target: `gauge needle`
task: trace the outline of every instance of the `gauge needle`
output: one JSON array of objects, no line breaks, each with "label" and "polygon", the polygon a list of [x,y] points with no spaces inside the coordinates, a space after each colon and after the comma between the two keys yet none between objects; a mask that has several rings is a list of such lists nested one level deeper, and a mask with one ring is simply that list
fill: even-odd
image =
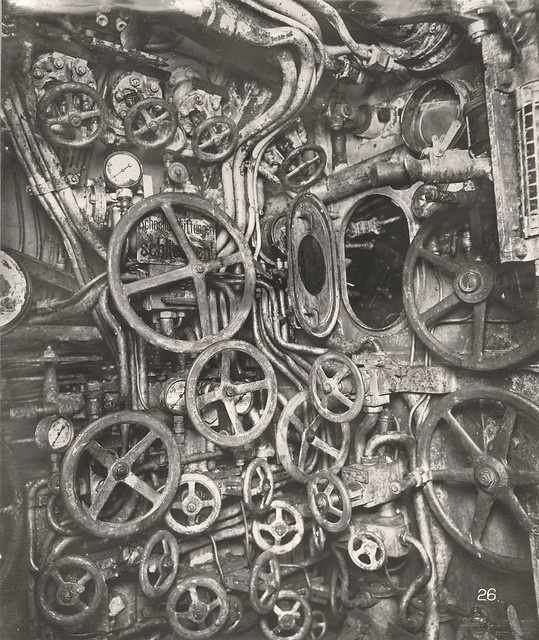
[{"label": "gauge needle", "polygon": [[56,437],[52,443],[51,445],[53,448],[58,439],[61,435],[65,429],[66,428],[65,425],[63,425],[58,433]]},{"label": "gauge needle", "polygon": [[119,176],[121,174],[128,169],[132,167],[132,164],[130,163],[127,165],[117,173],[115,174],[114,174],[113,178],[115,178]]}]

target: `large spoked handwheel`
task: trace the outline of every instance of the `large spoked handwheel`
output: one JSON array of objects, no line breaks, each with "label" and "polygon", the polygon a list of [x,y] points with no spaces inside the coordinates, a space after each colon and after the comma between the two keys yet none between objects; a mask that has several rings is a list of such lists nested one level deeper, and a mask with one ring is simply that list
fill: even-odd
[{"label": "large spoked handwheel", "polygon": [[358,368],[352,360],[344,354],[335,352],[328,352],[315,359],[309,377],[309,390],[312,401],[316,409],[324,418],[333,422],[351,421],[362,411],[364,397],[364,384]]},{"label": "large spoked handwheel", "polygon": [[303,144],[292,151],[284,159],[278,171],[278,176],[284,187],[288,190],[298,192],[306,189],[316,183],[322,175],[326,165],[327,157],[324,150],[321,146],[313,144]]},{"label": "large spoked handwheel", "polygon": [[170,103],[163,99],[150,97],[134,104],[128,111],[125,117],[124,123],[127,140],[132,144],[144,149],[153,149],[165,146],[173,140],[177,125],[177,121],[174,106]]},{"label": "large spoked handwheel", "polygon": [[386,551],[384,543],[380,536],[372,531],[354,530],[348,540],[348,550],[349,556],[353,563],[361,569],[368,571],[374,571],[379,569],[384,565],[386,558]]},{"label": "large spoked handwheel", "polygon": [[165,522],[173,530],[184,535],[192,535],[199,534],[209,529],[218,517],[221,509],[221,495],[218,487],[212,479],[200,473],[183,474],[177,493],[165,516]]},{"label": "large spoked handwheel", "polygon": [[274,476],[268,461],[262,458],[257,458],[250,463],[247,468],[244,475],[243,490],[243,499],[248,510],[255,515],[260,515],[266,512],[270,507],[273,497],[275,483],[274,482]]},{"label": "large spoked handwheel", "polygon": [[[539,350],[539,314],[534,262],[497,264],[492,256],[490,245],[480,229],[484,221],[476,219],[477,213],[475,209],[468,212],[456,212],[449,217],[445,214],[434,216],[423,224],[411,244],[406,257],[403,270],[403,299],[405,311],[414,331],[426,346],[449,363],[468,369],[482,371],[505,368],[520,362]],[[436,298],[432,297],[431,291],[436,291]]]},{"label": "large spoked handwheel", "polygon": [[203,121],[194,131],[192,145],[194,155],[201,160],[208,162],[215,162],[224,160],[231,155],[236,148],[239,137],[239,133],[236,123],[231,119],[225,116],[215,116]]},{"label": "large spoked handwheel", "polygon": [[275,500],[272,504],[270,510],[259,519],[253,522],[253,537],[258,547],[264,551],[272,551],[274,554],[281,555],[293,550],[299,545],[303,537],[304,529],[304,521],[298,509],[281,500]]},{"label": "large spoked handwheel", "polygon": [[292,590],[283,590],[278,594],[278,598],[273,608],[272,612],[260,620],[260,626],[264,636],[270,640],[281,640],[284,638],[288,640],[301,640],[306,637],[309,631],[312,619],[311,607],[306,599],[298,593]]},{"label": "large spoked handwheel", "polygon": [[323,470],[312,475],[309,479],[307,486],[307,493],[309,504],[314,518],[319,525],[329,532],[334,533],[344,531],[349,525],[352,511],[350,498],[342,480],[329,471]]},{"label": "large spoked handwheel", "polygon": [[4,586],[16,570],[18,557],[23,538],[22,534],[24,517],[24,485],[19,473],[15,459],[9,447],[3,439],[0,442],[0,572],[0,587]]},{"label": "large spoked handwheel", "polygon": [[[134,205],[115,227],[110,240],[107,262],[110,290],[117,309],[133,330],[155,346],[174,352],[199,352],[219,340],[231,338],[243,324],[251,309],[254,295],[255,273],[253,257],[244,236],[234,222],[217,206],[198,196],[181,193],[166,193],[149,197]],[[237,249],[230,254],[220,257],[212,257],[216,234],[221,232],[227,234]],[[168,332],[156,328],[161,310],[175,315],[178,308],[182,314]],[[153,244],[152,236],[147,236],[144,231],[145,227],[159,228],[163,236],[163,246]],[[133,232],[137,233],[137,252],[127,250]],[[229,300],[224,290],[231,292],[233,300]],[[234,274],[226,270],[233,267]],[[229,285],[232,278],[233,290]],[[216,309],[221,309],[221,317]]]},{"label": "large spoked handwheel", "polygon": [[44,137],[52,144],[75,148],[81,148],[89,146],[96,142],[104,132],[107,122],[107,108],[104,100],[96,90],[82,83],[61,83],[46,91],[38,103],[37,112],[37,123]]},{"label": "large spoked handwheel", "polygon": [[56,560],[39,575],[35,588],[35,600],[38,609],[45,619],[53,624],[68,627],[79,625],[89,620],[98,610],[105,597],[106,585],[99,568],[90,559],[80,556],[65,556]]},{"label": "large spoked handwheel", "polygon": [[[179,449],[169,428],[154,417],[142,412],[130,411],[121,411],[101,417],[81,431],[65,455],[61,471],[61,495],[68,511],[79,526],[95,536],[117,538],[140,532],[156,522],[169,506],[174,496],[181,473]],[[137,509],[121,522],[117,521],[117,511],[110,513],[110,507],[119,501],[121,505],[129,504],[133,497],[138,498]],[[148,460],[152,460],[152,474],[148,473]],[[155,460],[159,460],[159,466],[155,467]]]},{"label": "large spoked handwheel", "polygon": [[[230,341],[216,342],[197,357],[189,372],[186,383],[186,402],[190,418],[196,430],[208,440],[222,447],[237,447],[250,443],[261,435],[271,422],[277,403],[277,382],[274,370],[268,358],[254,346],[242,341]],[[219,378],[211,390],[200,393],[200,385],[203,380],[211,376]],[[218,374],[214,373],[217,364]]]},{"label": "large spoked handwheel", "polygon": [[270,612],[277,601],[281,583],[280,565],[277,556],[273,553],[269,551],[264,551],[258,557],[252,567],[249,584],[249,596],[251,604],[254,610],[261,614],[266,614]]},{"label": "large spoked handwheel", "polygon": [[470,387],[449,395],[433,405],[422,426],[418,443],[418,462],[431,478],[424,488],[428,502],[444,529],[460,544],[473,554],[488,563],[510,571],[530,571],[528,533],[539,521],[529,513],[532,504],[537,504],[539,477],[537,462],[539,455],[539,408],[533,403],[521,396],[499,387]]},{"label": "large spoked handwheel", "polygon": [[174,582],[179,566],[179,546],[173,534],[165,530],[161,530],[154,533],[145,544],[139,566],[139,583],[144,594],[150,598],[158,598],[166,594]]},{"label": "large spoked handwheel", "polygon": [[309,399],[309,393],[305,390],[295,395],[287,404],[282,412],[278,422],[276,437],[277,450],[281,463],[291,477],[300,482],[306,483],[320,456],[324,456],[323,464],[319,465],[335,472],[339,471],[344,464],[348,455],[350,443],[350,426],[348,422],[334,423],[327,423],[315,409]]},{"label": "large spoked handwheel", "polygon": [[169,594],[167,601],[167,617],[172,628],[179,637],[189,640],[203,640],[211,637],[221,630],[227,621],[229,613],[229,603],[226,591],[217,581],[212,578],[204,576],[198,576],[193,578],[183,580],[178,583]]}]

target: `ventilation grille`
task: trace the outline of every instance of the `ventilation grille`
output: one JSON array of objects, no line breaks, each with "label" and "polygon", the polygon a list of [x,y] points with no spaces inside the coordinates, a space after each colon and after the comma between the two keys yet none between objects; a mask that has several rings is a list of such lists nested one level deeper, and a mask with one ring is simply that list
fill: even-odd
[{"label": "ventilation grille", "polygon": [[535,236],[539,235],[538,171],[539,165],[539,81],[534,81],[523,86],[520,90],[519,128],[520,134],[520,149],[523,195],[523,229],[525,237]]}]

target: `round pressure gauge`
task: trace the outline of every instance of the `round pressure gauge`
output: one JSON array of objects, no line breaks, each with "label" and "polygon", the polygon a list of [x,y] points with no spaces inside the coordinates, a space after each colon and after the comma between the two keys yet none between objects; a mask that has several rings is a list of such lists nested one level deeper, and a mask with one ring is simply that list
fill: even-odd
[{"label": "round pressure gauge", "polygon": [[143,175],[143,170],[142,165],[137,157],[131,153],[123,151],[119,151],[113,153],[106,158],[104,165],[104,174],[107,184],[114,188],[129,188],[134,186],[139,183]]},{"label": "round pressure gauge", "polygon": [[162,404],[174,415],[182,415],[186,413],[185,394],[185,380],[178,378],[173,378],[167,382],[162,392],[161,399]]},{"label": "round pressure gauge", "polygon": [[66,417],[56,415],[54,416],[47,416],[40,420],[36,428],[35,435],[36,444],[42,450],[51,453],[60,453],[65,451],[70,445],[74,437],[74,428],[70,419]]},{"label": "round pressure gauge", "polygon": [[0,335],[4,335],[14,328],[22,319],[30,301],[31,284],[29,278],[23,269],[13,257],[4,251],[0,251]]}]

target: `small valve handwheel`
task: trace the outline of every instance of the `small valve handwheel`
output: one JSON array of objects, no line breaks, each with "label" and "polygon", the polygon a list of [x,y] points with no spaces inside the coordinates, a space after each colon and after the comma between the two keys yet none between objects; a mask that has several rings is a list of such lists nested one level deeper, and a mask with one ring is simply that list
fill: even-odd
[{"label": "small valve handwheel", "polygon": [[275,500],[272,504],[270,510],[259,519],[253,522],[253,536],[256,543],[260,549],[271,551],[277,555],[281,555],[293,550],[299,545],[303,537],[304,529],[304,523],[302,515],[297,508],[292,506],[281,500]]},{"label": "small valve handwheel", "polygon": [[87,558],[75,555],[62,557],[56,560],[39,575],[35,588],[35,597],[37,608],[48,622],[65,627],[77,626],[89,620],[98,610],[105,597],[106,585],[99,568]]},{"label": "small valve handwheel", "polygon": [[223,635],[229,635],[237,629],[241,622],[244,614],[244,607],[241,599],[235,595],[229,595],[229,613],[223,631]]},{"label": "small valve handwheel", "polygon": [[239,137],[239,133],[236,123],[230,118],[223,116],[215,116],[204,120],[195,130],[193,135],[192,146],[194,155],[201,160],[208,162],[215,162],[224,160],[231,155],[236,148]]},{"label": "small valve handwheel", "polygon": [[37,122],[44,137],[51,143],[55,145],[77,148],[83,148],[91,145],[99,139],[105,130],[108,118],[106,105],[104,100],[96,90],[82,83],[61,83],[46,91],[40,100],[37,107]]},{"label": "small valve handwheel", "polygon": [[255,515],[260,515],[266,512],[270,507],[273,498],[274,488],[274,477],[269,463],[264,458],[257,458],[250,463],[245,472],[243,486],[243,499],[248,510]]},{"label": "small valve handwheel", "polygon": [[[107,267],[111,294],[118,311],[133,330],[152,344],[165,350],[178,353],[189,352],[200,352],[217,340],[230,338],[240,329],[251,310],[254,296],[255,272],[253,257],[244,235],[233,221],[217,206],[198,196],[178,192],[161,194],[149,197],[134,205],[114,228],[109,244]],[[183,256],[181,262],[169,265],[162,272],[125,283],[125,271],[130,271],[129,260],[125,255],[133,233],[146,220],[152,225],[157,216],[164,227],[168,226],[170,233],[167,237]],[[199,321],[201,337],[188,339],[179,337],[177,333],[166,335],[156,329],[151,316],[146,319],[144,300],[158,289],[162,297],[168,292],[172,297],[187,286],[192,285],[196,306],[188,318],[183,318],[182,327]],[[182,223],[190,223],[191,217],[216,226],[216,232],[226,234],[237,248],[229,255],[213,258],[201,257],[196,245],[188,235]],[[235,278],[234,299],[227,317],[227,322],[221,327],[214,326],[210,305],[210,295],[219,284],[225,285],[229,276]],[[237,271],[233,274],[224,270],[233,265]],[[140,264],[139,276],[148,265]]]},{"label": "small valve handwheel", "polygon": [[179,582],[168,595],[166,611],[169,622],[174,632],[180,637],[189,640],[202,640],[212,637],[225,626],[229,615],[229,601],[226,591],[215,579],[205,576],[196,576]]},{"label": "small valve handwheel", "polygon": [[326,153],[321,146],[313,144],[305,144],[296,148],[285,157],[278,171],[278,176],[286,190],[298,192],[304,190],[316,183],[323,174],[326,164],[327,158]]},{"label": "small valve handwheel", "polygon": [[307,636],[311,625],[312,617],[311,607],[306,599],[295,591],[287,589],[279,592],[277,601],[274,606],[272,612],[260,620],[260,626],[264,636],[270,640],[301,640]]},{"label": "small valve handwheel", "polygon": [[350,580],[348,566],[345,562],[344,564],[339,563],[333,567],[330,578],[330,604],[331,610],[334,615],[342,614],[345,607],[344,601],[349,599],[347,591]]},{"label": "small valve handwheel", "polygon": [[359,414],[363,407],[364,395],[364,385],[359,369],[349,357],[342,353],[328,352],[316,358],[309,376],[309,386],[310,396],[317,411],[325,418],[333,422],[351,421]]},{"label": "small valve handwheel", "polygon": [[172,585],[177,575],[179,564],[179,546],[173,534],[165,530],[161,530],[154,533],[145,544],[139,566],[139,583],[144,594],[150,598],[158,598],[166,594]]},{"label": "small valve handwheel", "polygon": [[308,640],[323,640],[326,634],[328,626],[328,620],[326,614],[321,610],[314,610],[312,613],[312,619],[308,635]]},{"label": "small valve handwheel", "polygon": [[[211,442],[224,447],[233,447],[242,446],[253,441],[262,434],[271,422],[277,403],[277,382],[275,373],[269,360],[260,350],[246,342],[236,340],[216,342],[197,357],[189,372],[186,383],[186,402],[190,419],[199,433]],[[199,393],[200,383],[212,370],[215,377],[215,362],[220,362],[218,373],[219,380],[217,386],[209,391]],[[246,397],[251,399],[257,408],[245,413],[242,408]]]},{"label": "small valve handwheel", "polygon": [[221,509],[221,497],[218,486],[212,479],[200,473],[191,473],[183,475],[176,495],[165,516],[165,521],[170,528],[176,532],[185,535],[192,535],[199,534],[209,529],[218,517]]},{"label": "small valve handwheel", "polygon": [[277,450],[281,463],[291,477],[300,482],[306,483],[320,456],[327,456],[327,465],[330,471],[337,472],[342,468],[348,455],[350,443],[350,426],[348,422],[343,422],[327,424],[322,417],[315,409],[309,399],[309,392],[305,390],[295,395],[286,405],[279,418],[276,435]]},{"label": "small valve handwheel", "polygon": [[[96,536],[116,538],[138,533],[156,522],[169,506],[174,496],[181,473],[179,450],[173,435],[167,426],[151,415],[135,411],[121,411],[103,416],[92,423],[80,432],[64,457],[61,470],[61,493],[65,506],[77,524],[86,531]],[[120,498],[120,506],[128,504],[133,497],[139,501],[133,518],[119,522],[118,510],[111,510]],[[160,463],[148,474],[147,461],[150,457]]]},{"label": "small valve handwheel", "polygon": [[177,121],[174,106],[170,103],[163,99],[150,97],[134,104],[127,112],[124,122],[126,137],[129,142],[143,149],[154,149],[166,146],[173,140],[177,126]]},{"label": "small valve handwheel", "polygon": [[347,491],[341,479],[328,470],[323,470],[312,475],[309,479],[307,486],[307,493],[309,504],[314,518],[319,525],[329,532],[333,533],[342,532],[349,526],[351,515],[351,502]]},{"label": "small valve handwheel", "polygon": [[374,571],[380,569],[384,564],[386,560],[386,551],[384,543],[381,537],[377,534],[371,531],[361,530],[354,530],[348,540],[348,553],[353,563],[361,569],[368,571]]},{"label": "small valve handwheel", "polygon": [[277,601],[281,583],[280,565],[277,556],[270,551],[264,551],[258,557],[252,567],[249,584],[249,596],[253,609],[260,614],[266,614],[270,612]]}]

